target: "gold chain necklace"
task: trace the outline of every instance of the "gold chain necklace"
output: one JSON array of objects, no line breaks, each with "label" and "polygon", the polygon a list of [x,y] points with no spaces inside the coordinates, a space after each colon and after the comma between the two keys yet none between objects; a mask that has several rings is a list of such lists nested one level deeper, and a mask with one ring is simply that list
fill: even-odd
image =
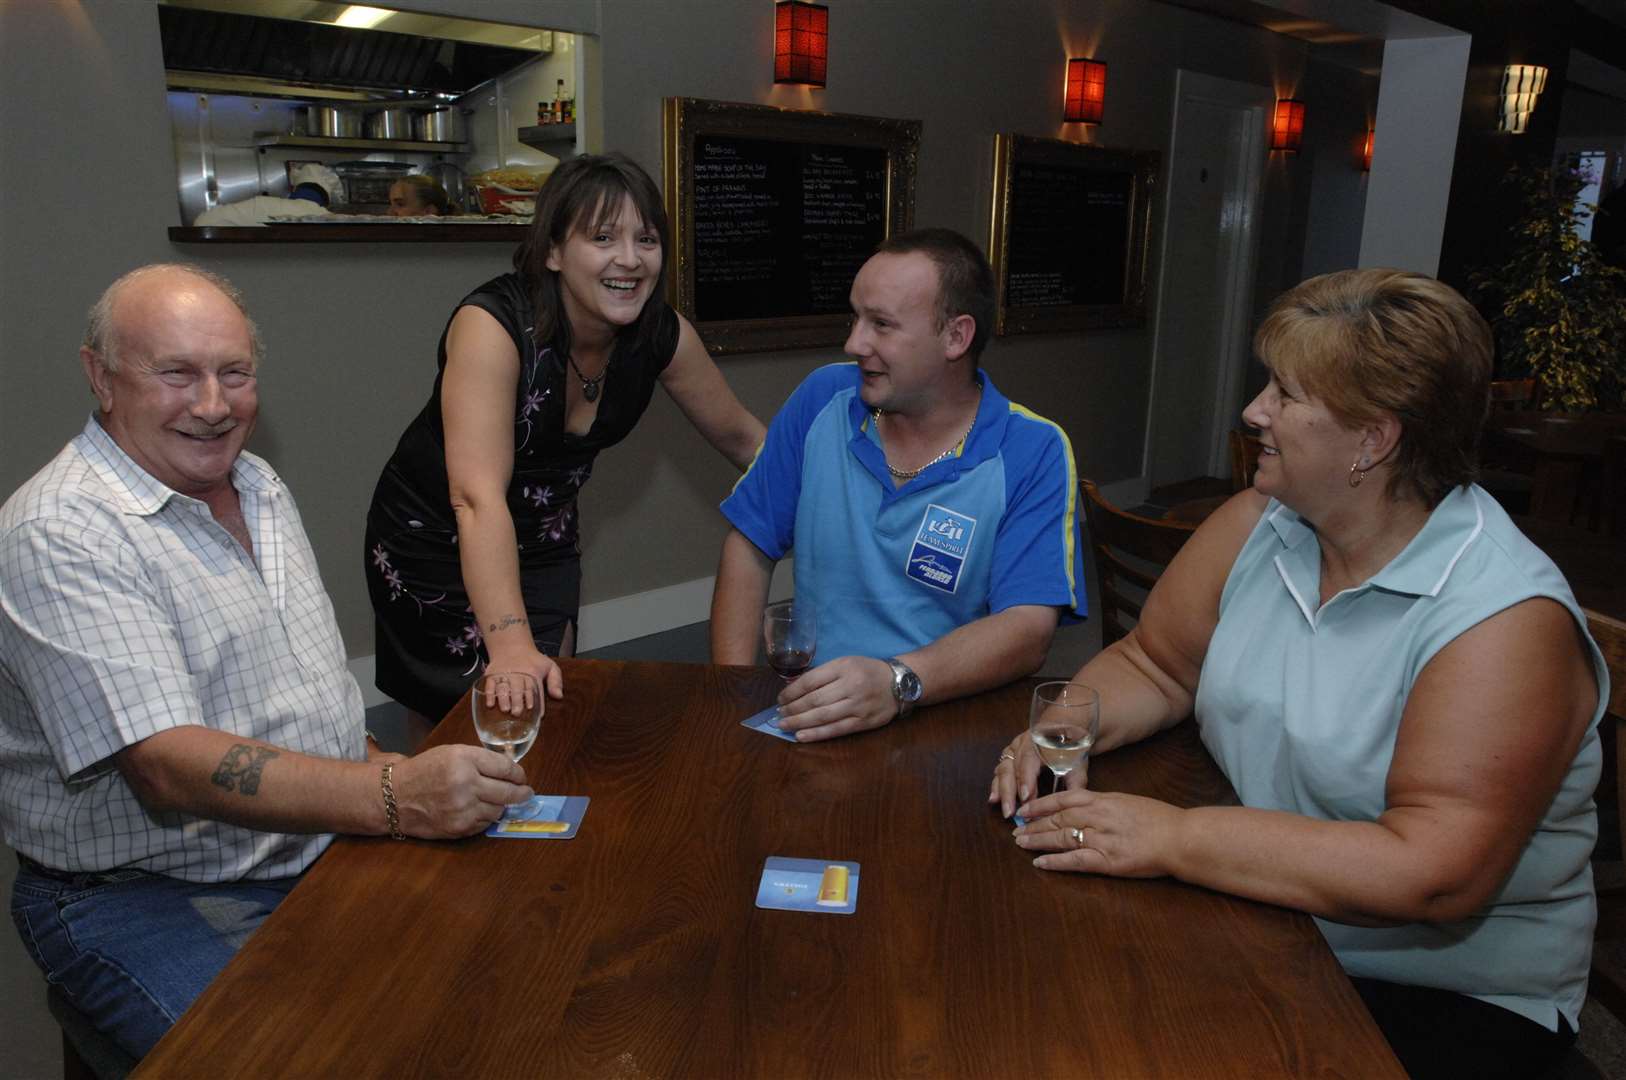
[{"label": "gold chain necklace", "polygon": [[[883,444],[883,460],[889,473],[896,479],[905,480],[913,479],[932,466],[944,460],[958,447],[968,439],[976,423],[976,415],[974,412],[971,423],[961,437],[938,455],[914,470],[900,470],[892,466],[885,458],[885,452]],[[883,412],[877,407],[872,410],[878,433]]]}]

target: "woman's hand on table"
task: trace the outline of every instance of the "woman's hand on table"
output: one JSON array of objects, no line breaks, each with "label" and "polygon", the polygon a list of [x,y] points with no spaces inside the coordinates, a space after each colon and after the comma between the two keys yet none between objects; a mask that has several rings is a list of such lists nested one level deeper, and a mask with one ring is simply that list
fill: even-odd
[{"label": "woman's hand on table", "polygon": [[1124,877],[1151,877],[1167,875],[1170,861],[1166,854],[1174,848],[1183,810],[1159,800],[1119,793],[1070,790],[1023,803],[1017,810],[1027,823],[1014,831],[1015,840],[1022,848],[1039,854],[1033,864],[1040,869],[1077,871]]},{"label": "woman's hand on table", "polygon": [[[995,766],[988,802],[999,805],[1003,817],[1010,818],[1020,805],[1032,798],[1038,790],[1037,781],[1042,763],[1028,733],[1024,731],[1002,750]],[[1082,770],[1074,770],[1065,780],[1067,788],[1081,787],[1085,781]]]},{"label": "woman's hand on table", "polygon": [[542,710],[545,716],[547,699],[561,700],[563,693],[563,682],[561,670],[555,659],[537,650],[527,636],[523,647],[501,650],[493,649],[488,641],[491,659],[484,671],[491,673],[515,672],[532,675],[544,690]]}]

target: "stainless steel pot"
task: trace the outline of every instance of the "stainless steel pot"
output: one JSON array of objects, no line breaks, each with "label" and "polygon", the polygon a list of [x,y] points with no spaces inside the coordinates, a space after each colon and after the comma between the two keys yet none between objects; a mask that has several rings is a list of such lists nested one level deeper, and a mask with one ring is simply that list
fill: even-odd
[{"label": "stainless steel pot", "polygon": [[463,111],[449,106],[416,113],[414,117],[415,137],[421,141],[446,142],[463,142],[466,137],[466,123]]},{"label": "stainless steel pot", "polygon": [[360,114],[352,110],[335,106],[313,104],[306,107],[306,134],[312,136],[343,138],[356,138],[362,135],[362,120]]},{"label": "stainless steel pot", "polygon": [[408,140],[413,139],[412,124],[412,111],[404,107],[392,107],[379,110],[368,115],[366,122],[366,136],[375,139]]}]

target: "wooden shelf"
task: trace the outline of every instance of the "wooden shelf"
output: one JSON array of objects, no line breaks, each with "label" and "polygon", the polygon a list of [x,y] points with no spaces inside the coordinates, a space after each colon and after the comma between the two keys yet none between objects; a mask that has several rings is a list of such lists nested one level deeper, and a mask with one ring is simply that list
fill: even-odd
[{"label": "wooden shelf", "polygon": [[178,243],[304,243],[496,242],[514,244],[524,239],[531,227],[523,224],[440,224],[434,225],[378,223],[351,225],[299,225],[172,227],[168,229],[169,240]]},{"label": "wooden shelf", "polygon": [[548,124],[523,127],[517,130],[517,141],[534,148],[541,149],[548,145],[575,141],[576,126],[573,122],[566,124]]}]

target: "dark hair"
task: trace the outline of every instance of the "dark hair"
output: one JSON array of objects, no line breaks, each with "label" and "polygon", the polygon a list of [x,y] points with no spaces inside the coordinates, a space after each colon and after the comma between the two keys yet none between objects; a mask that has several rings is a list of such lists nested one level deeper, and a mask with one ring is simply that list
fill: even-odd
[{"label": "dark hair", "polygon": [[569,234],[596,226],[629,196],[644,225],[658,233],[663,257],[661,269],[654,282],[652,292],[637,320],[619,333],[617,347],[651,348],[663,320],[665,275],[670,244],[669,227],[660,192],[648,174],[632,160],[617,151],[600,155],[583,155],[562,163],[541,187],[531,231],[514,254],[514,268],[529,278],[534,291],[536,341],[566,357],[571,347],[571,330],[563,309],[557,273],[545,266],[552,248],[567,241]]},{"label": "dark hair", "polygon": [[1473,482],[1477,471],[1477,446],[1488,408],[1493,346],[1490,329],[1482,316],[1456,290],[1427,276],[1394,269],[1373,268],[1337,272],[1311,278],[1276,299],[1254,337],[1255,353],[1268,369],[1292,378],[1346,427],[1359,427],[1388,413],[1402,425],[1387,490],[1392,498],[1405,486],[1433,508],[1455,487]]},{"label": "dark hair", "polygon": [[444,187],[432,177],[422,174],[411,174],[401,178],[398,182],[404,185],[413,192],[416,202],[420,205],[433,208],[437,215],[446,216],[450,210],[450,199]]},{"label": "dark hair", "polygon": [[923,228],[895,235],[882,242],[876,253],[900,254],[921,253],[931,259],[938,272],[938,327],[942,327],[950,320],[963,314],[974,318],[975,330],[967,355],[975,368],[992,333],[995,315],[996,291],[994,276],[988,261],[975,243],[957,231],[944,228]]}]

